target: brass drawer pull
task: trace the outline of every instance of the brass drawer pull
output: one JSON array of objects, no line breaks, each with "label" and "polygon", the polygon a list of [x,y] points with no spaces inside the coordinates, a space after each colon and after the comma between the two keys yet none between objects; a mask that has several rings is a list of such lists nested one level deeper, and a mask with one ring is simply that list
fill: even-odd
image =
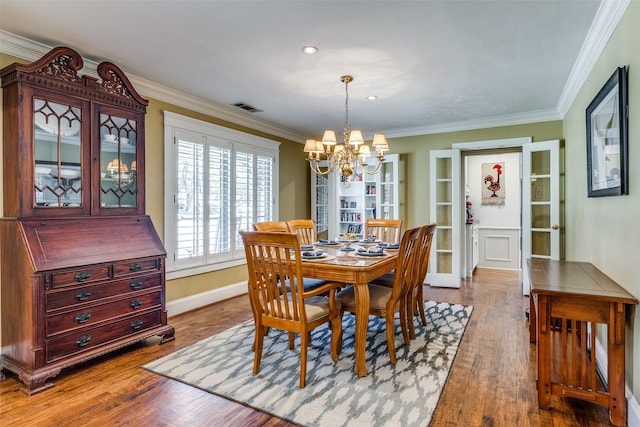
[{"label": "brass drawer pull", "polygon": [[76,341],[76,345],[79,347],[83,347],[87,345],[91,339],[91,335],[83,335],[77,340]]},{"label": "brass drawer pull", "polygon": [[138,299],[134,300],[133,299],[130,303],[130,305],[132,309],[136,309],[142,306],[143,302],[142,300]]},{"label": "brass drawer pull", "polygon": [[91,313],[89,312],[84,312],[75,316],[75,321],[80,324],[84,323],[90,319],[91,317]]},{"label": "brass drawer pull", "polygon": [[134,272],[138,271],[142,269],[142,264],[138,263],[135,263],[130,265],[130,271]]},{"label": "brass drawer pull", "polygon": [[142,327],[143,323],[143,321],[141,320],[137,320],[131,323],[131,328],[134,330],[138,330]]},{"label": "brass drawer pull", "polygon": [[84,301],[88,299],[91,295],[91,292],[82,290],[79,294],[78,292],[75,296],[75,298],[79,301]]},{"label": "brass drawer pull", "polygon": [[79,282],[83,282],[87,280],[91,277],[91,274],[88,272],[78,272],[80,273],[76,273],[75,272],[74,279]]},{"label": "brass drawer pull", "polygon": [[145,283],[141,280],[137,281],[135,281],[130,283],[130,288],[134,290],[138,290],[142,288],[144,284]]}]

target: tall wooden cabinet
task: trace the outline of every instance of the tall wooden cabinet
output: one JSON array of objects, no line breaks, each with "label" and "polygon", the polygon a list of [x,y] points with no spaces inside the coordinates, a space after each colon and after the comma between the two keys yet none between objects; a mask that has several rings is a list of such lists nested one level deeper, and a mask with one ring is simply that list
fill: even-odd
[{"label": "tall wooden cabinet", "polygon": [[163,343],[174,338],[174,328],[168,325],[165,303],[165,250],[149,217],[145,215],[144,121],[148,102],[140,97],[122,71],[113,63],[103,62],[97,68],[98,78],[78,74],[84,65],[81,56],[71,48],[57,47],[33,64],[13,64],[1,70],[3,101],[3,217],[0,221],[1,314],[2,318],[0,368],[17,373],[26,394],[33,394],[51,386],[48,380],[65,368],[152,336],[160,336]]}]

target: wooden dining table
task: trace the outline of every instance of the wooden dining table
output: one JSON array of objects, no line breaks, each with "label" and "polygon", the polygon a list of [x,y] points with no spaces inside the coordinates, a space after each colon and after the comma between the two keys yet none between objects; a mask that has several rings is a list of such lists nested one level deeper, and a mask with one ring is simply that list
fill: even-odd
[{"label": "wooden dining table", "polygon": [[350,246],[357,250],[349,251],[339,250],[340,246],[320,246],[328,256],[324,258],[302,261],[303,277],[344,283],[354,285],[356,305],[355,350],[355,358],[357,375],[363,377],[367,375],[366,362],[366,344],[370,303],[370,297],[368,285],[371,281],[391,271],[395,268],[398,255],[396,250],[385,250],[384,255],[367,257],[356,254],[359,247],[357,243]]}]

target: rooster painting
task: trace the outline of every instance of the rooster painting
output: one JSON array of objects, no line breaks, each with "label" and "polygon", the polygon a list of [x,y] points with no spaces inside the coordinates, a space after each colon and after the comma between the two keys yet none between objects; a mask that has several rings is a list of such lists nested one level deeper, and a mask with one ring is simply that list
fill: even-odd
[{"label": "rooster painting", "polygon": [[484,177],[484,182],[487,187],[492,193],[491,197],[499,197],[495,194],[500,188],[500,177],[502,173],[502,166],[499,164],[495,164],[493,167],[494,170],[496,170],[497,177],[495,181],[492,175],[488,175]]},{"label": "rooster painting", "polygon": [[484,186],[488,191],[486,195],[483,195],[483,204],[504,204],[504,190],[500,191],[504,185],[504,179],[501,180],[503,172],[503,163],[496,163],[492,164],[483,164],[483,174]]}]

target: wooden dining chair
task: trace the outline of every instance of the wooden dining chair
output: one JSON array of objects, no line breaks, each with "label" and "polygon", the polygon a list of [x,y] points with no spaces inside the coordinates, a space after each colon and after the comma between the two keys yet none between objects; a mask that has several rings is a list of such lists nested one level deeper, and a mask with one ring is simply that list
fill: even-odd
[{"label": "wooden dining chair", "polygon": [[409,333],[411,340],[416,338],[414,323],[414,318],[417,310],[420,316],[423,325],[426,326],[427,322],[424,307],[424,280],[428,270],[431,246],[436,229],[436,223],[432,223],[422,227],[419,249],[417,255],[414,259],[414,265],[417,273],[412,276],[413,283],[407,294],[407,309]]},{"label": "wooden dining chair", "polygon": [[313,245],[317,240],[317,236],[316,227],[314,221],[310,219],[296,219],[292,220],[286,221],[289,231],[297,235],[300,241],[300,245]]},{"label": "wooden dining chair", "polygon": [[293,349],[293,333],[299,334],[301,340],[300,351],[300,388],[305,387],[308,341],[312,330],[325,323],[330,323],[331,331],[331,356],[334,362],[338,360],[342,330],[340,304],[336,299],[336,289],[344,284],[326,281],[323,286],[310,291],[305,291],[302,273],[300,244],[296,235],[289,233],[283,233],[240,231],[245,249],[249,277],[248,281],[249,295],[254,313],[255,329],[253,374],[259,374],[264,338],[269,328],[279,329],[289,332],[289,349]]},{"label": "wooden dining chair", "polygon": [[[402,237],[395,269],[394,282],[392,287],[377,285],[373,283],[369,284],[370,302],[369,314],[385,318],[387,343],[391,363],[396,365],[394,316],[396,312],[400,313],[399,318],[405,345],[410,343],[407,325],[407,316],[406,295],[412,282],[412,271],[410,267],[420,243],[421,227],[405,230]],[[336,296],[341,305],[341,313],[348,312],[355,313],[356,308],[355,297],[355,290],[352,284]],[[340,345],[343,339],[339,339]]]},{"label": "wooden dining chair", "polygon": [[[253,224],[254,231],[269,232],[290,233],[288,222],[282,221],[270,221],[268,222],[260,222]],[[305,281],[305,289],[309,291],[310,290],[323,286],[327,281],[319,279],[314,279],[306,278]],[[301,245],[313,244],[315,240],[310,243],[305,243],[301,241],[300,242]],[[313,220],[307,220],[309,221],[313,224]],[[297,221],[307,221],[305,220],[294,220]],[[315,231],[315,225],[314,228]]]},{"label": "wooden dining chair", "polygon": [[385,242],[395,243],[400,241],[401,230],[402,224],[402,220],[398,219],[367,219],[365,223],[365,238],[375,237],[378,240]]},{"label": "wooden dining chair", "polygon": [[286,222],[282,221],[268,221],[264,222],[258,222],[253,224],[254,231],[269,232],[282,232],[286,233],[290,231],[289,230]]}]

